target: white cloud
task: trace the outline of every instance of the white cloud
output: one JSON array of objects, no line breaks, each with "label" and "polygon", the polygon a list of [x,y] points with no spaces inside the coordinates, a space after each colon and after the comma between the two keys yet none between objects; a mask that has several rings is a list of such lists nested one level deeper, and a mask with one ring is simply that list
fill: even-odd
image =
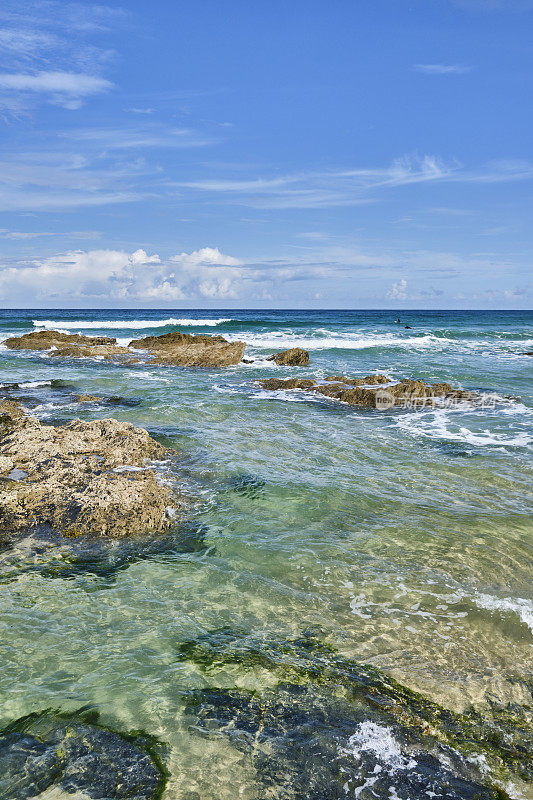
[{"label": "white cloud", "polygon": [[471,70],[471,66],[456,64],[415,64],[413,68],[417,71],[427,74],[436,75],[463,74]]},{"label": "white cloud", "polygon": [[106,79],[81,73],[77,73],[57,71],[42,71],[34,74],[20,73],[0,73],[0,89],[17,92],[41,93],[47,95],[54,103],[70,109],[74,109],[80,107],[83,98],[95,94],[107,91],[112,88],[112,83]]},{"label": "white cloud", "polygon": [[407,299],[407,282],[405,279],[401,279],[393,284],[391,288],[387,293],[387,297],[393,300],[403,300]]}]

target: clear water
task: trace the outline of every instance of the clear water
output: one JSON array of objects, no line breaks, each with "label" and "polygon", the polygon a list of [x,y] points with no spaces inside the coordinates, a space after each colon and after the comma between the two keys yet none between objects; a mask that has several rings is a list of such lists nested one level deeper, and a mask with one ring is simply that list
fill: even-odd
[{"label": "clear water", "polygon": [[[179,329],[246,340],[253,364],[209,371],[166,367],[124,367],[92,360],[68,361],[0,348],[0,382],[30,383],[17,392],[44,422],[112,416],[141,425],[179,450],[176,471],[191,500],[190,520],[202,530],[202,547],[186,552],[161,550],[135,558],[111,575],[69,565],[73,552],[62,545],[43,547],[27,536],[0,555],[0,659],[1,723],[49,707],[67,710],[91,704],[107,723],[122,730],[143,729],[168,742],[171,778],[165,797],[227,798],[256,796],[248,762],[225,742],[193,739],[180,721],[180,697],[185,689],[205,685],[205,678],[189,664],[175,659],[178,642],[223,626],[291,638],[314,625],[344,655],[375,666],[450,709],[489,708],[491,704],[531,706],[531,670],[533,666],[533,542],[530,515],[532,421],[531,358],[522,353],[533,348],[533,314],[524,312],[401,312],[410,329],[394,323],[395,312],[135,311],[3,311],[0,320],[0,339],[44,327],[127,339]],[[266,376],[364,375],[375,371],[397,377],[417,377],[482,391],[488,398],[484,406],[415,411],[358,409],[292,392],[265,393],[253,381]],[[296,345],[310,350],[311,364],[306,368],[281,368],[265,360],[272,352]],[[70,394],[118,395],[140,402],[131,406],[78,405]],[[59,390],[46,382],[64,381]]]}]

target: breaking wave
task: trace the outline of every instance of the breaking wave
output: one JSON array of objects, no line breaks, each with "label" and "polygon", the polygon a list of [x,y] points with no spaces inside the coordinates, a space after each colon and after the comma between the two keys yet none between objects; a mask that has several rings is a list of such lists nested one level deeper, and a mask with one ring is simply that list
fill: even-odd
[{"label": "breaking wave", "polygon": [[70,329],[140,329],[155,328],[171,326],[193,326],[202,327],[206,326],[213,327],[231,321],[231,318],[204,319],[178,318],[169,318],[162,320],[32,320],[34,327],[49,330],[57,330],[58,327]]}]

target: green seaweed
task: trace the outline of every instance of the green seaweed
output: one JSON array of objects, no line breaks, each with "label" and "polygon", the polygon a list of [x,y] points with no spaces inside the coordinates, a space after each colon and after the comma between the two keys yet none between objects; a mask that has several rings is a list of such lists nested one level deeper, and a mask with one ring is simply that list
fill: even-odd
[{"label": "green seaweed", "polygon": [[530,722],[512,711],[494,709],[490,721],[474,709],[460,715],[442,707],[391,678],[377,669],[340,656],[331,646],[319,639],[313,630],[290,641],[247,635],[241,631],[223,628],[178,645],[178,657],[196,664],[210,679],[220,671],[234,665],[245,671],[269,670],[277,679],[279,684],[324,687],[372,710],[378,710],[382,719],[402,725],[406,731],[413,731],[421,739],[437,741],[454,748],[465,756],[484,755],[494,775],[505,778],[512,776],[527,782],[533,780],[533,729]]}]

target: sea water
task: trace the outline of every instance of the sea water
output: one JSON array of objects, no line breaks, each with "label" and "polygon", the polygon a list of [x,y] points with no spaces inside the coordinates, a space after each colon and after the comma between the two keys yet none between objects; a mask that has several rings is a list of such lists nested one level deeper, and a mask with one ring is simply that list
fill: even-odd
[{"label": "sea water", "polygon": [[[179,720],[182,692],[205,685],[205,680],[175,653],[180,642],[222,627],[289,639],[313,628],[342,655],[377,668],[451,710],[530,707],[533,658],[533,557],[530,498],[533,408],[531,385],[533,314],[525,312],[404,312],[379,311],[27,310],[1,312],[0,339],[40,329],[113,336],[123,345],[133,338],[179,330],[245,340],[250,364],[212,370],[54,358],[48,354],[0,348],[0,384],[19,383],[11,393],[45,423],[113,416],[143,427],[179,453],[172,468],[189,503],[190,547],[133,547],[125,555],[114,542],[95,557],[79,556],[60,540],[45,544],[27,534],[0,553],[0,686],[2,723],[45,709],[97,708],[104,722],[119,730],[145,730],[166,742],[171,775],[166,797],[230,798],[256,796],[251,766],[225,742],[192,738]],[[373,373],[443,382],[482,393],[485,402],[433,408],[377,410],[353,407],[300,392],[262,390],[256,380],[266,377],[364,376]],[[267,359],[273,352],[297,346],[310,351],[309,367],[279,367]],[[74,395],[121,396],[128,404],[77,404]],[[357,730],[345,747],[358,746]],[[392,734],[384,730],[383,747]]]}]

